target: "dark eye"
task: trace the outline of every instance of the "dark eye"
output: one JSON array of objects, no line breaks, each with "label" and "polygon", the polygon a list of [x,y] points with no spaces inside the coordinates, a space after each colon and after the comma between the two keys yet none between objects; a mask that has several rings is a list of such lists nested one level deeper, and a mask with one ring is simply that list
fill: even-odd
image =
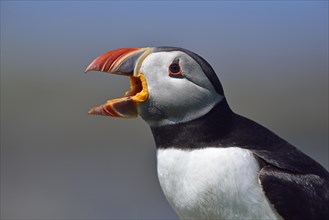
[{"label": "dark eye", "polygon": [[180,72],[181,71],[180,67],[178,63],[172,63],[169,67],[169,73],[172,74],[176,74]]},{"label": "dark eye", "polygon": [[184,78],[184,77],[183,73],[179,64],[179,59],[175,59],[169,66],[168,70],[169,74],[170,77],[175,78]]}]

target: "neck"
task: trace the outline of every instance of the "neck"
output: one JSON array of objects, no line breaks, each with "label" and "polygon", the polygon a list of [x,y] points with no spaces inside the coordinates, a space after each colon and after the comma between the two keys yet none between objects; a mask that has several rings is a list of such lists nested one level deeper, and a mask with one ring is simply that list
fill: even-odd
[{"label": "neck", "polygon": [[201,117],[194,120],[182,123],[167,125],[156,127],[151,127],[152,131],[156,144],[157,148],[170,148],[172,147],[186,149],[200,148],[200,143],[204,144],[208,143],[212,143],[221,138],[225,138],[230,130],[234,114],[231,110],[227,103],[225,98],[216,105],[205,115]]}]

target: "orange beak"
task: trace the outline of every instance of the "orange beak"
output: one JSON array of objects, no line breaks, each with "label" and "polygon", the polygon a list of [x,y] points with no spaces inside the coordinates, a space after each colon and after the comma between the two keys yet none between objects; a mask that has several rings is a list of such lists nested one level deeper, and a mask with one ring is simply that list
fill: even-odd
[{"label": "orange beak", "polygon": [[140,67],[142,62],[148,54],[150,54],[152,50],[151,48],[120,48],[122,49],[113,50],[106,53],[100,56],[93,61],[91,63],[85,70],[86,73],[92,71],[110,72],[110,73],[128,76],[130,77],[130,90],[125,93],[124,97],[115,99],[109,100],[104,104],[97,107],[91,109],[88,113],[94,115],[99,115],[115,117],[128,118],[137,117],[138,113],[137,105],[140,103],[145,101],[148,97],[148,91],[146,82],[145,78],[143,74],[139,72]]}]

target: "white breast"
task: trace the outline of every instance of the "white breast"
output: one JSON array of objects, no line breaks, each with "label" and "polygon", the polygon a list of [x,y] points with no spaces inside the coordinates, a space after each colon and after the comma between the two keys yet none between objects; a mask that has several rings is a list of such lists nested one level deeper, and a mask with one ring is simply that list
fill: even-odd
[{"label": "white breast", "polygon": [[157,152],[158,174],[160,184],[168,201],[182,219],[282,219],[280,217],[266,198],[260,186],[258,178],[259,166],[257,162],[250,151],[244,149],[233,147],[228,148],[208,148],[186,151],[188,150],[170,149],[159,149]]}]

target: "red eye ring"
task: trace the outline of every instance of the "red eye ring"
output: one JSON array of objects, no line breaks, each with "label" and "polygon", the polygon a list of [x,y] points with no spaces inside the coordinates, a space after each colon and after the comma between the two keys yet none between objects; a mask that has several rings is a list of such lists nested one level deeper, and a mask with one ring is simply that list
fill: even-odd
[{"label": "red eye ring", "polygon": [[169,75],[170,77],[179,78],[183,78],[183,76],[182,71],[178,62],[176,62],[178,61],[174,62],[171,64],[170,65],[168,69]]}]

